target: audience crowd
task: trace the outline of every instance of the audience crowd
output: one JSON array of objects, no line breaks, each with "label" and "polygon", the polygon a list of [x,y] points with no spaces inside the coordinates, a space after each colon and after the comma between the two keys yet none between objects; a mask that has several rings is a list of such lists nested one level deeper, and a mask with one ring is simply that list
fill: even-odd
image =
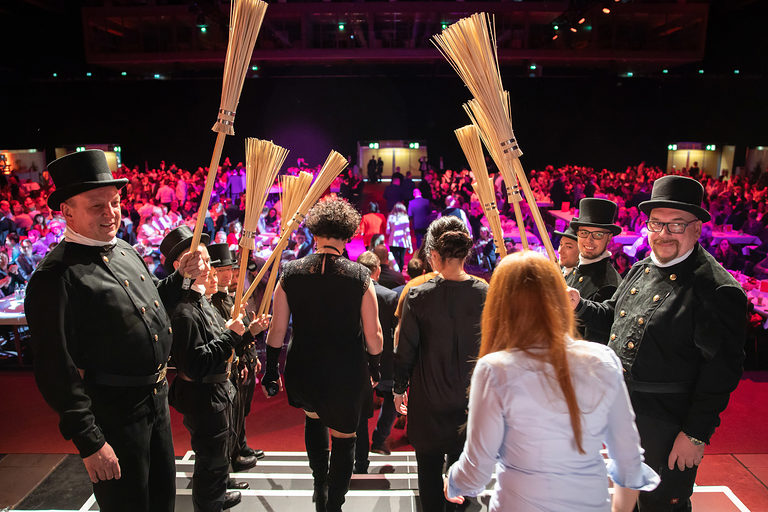
[{"label": "audience crowd", "polygon": [[[454,215],[466,223],[475,243],[467,265],[478,274],[490,273],[496,265],[496,248],[476,192],[472,189],[473,174],[468,170],[439,170],[422,165],[420,181],[398,167],[381,194],[371,193],[363,202],[365,183],[357,164],[345,170],[330,187],[330,192],[346,199],[365,213],[359,232],[367,249],[376,235],[385,235],[379,242],[387,245],[388,262],[396,272],[405,273],[409,257],[421,244],[427,226],[437,217]],[[704,226],[701,242],[726,268],[762,279],[768,277],[768,177],[768,172],[756,177],[713,178],[695,166],[674,173],[695,176],[705,186],[705,207],[712,213],[712,221]],[[618,223],[626,233],[639,235],[631,247],[612,242],[610,249],[615,267],[623,276],[634,262],[649,255],[644,216],[637,205],[649,197],[654,180],[666,174],[663,170],[642,164],[621,170],[596,169],[574,165],[530,171],[530,186],[542,209],[573,210],[583,197],[604,197],[618,204]],[[122,193],[123,223],[118,236],[134,245],[153,270],[163,273],[158,245],[168,231],[185,222],[192,228],[198,216],[197,210],[207,175],[207,168],[184,169],[162,161],[156,169],[121,166],[114,175],[130,180]],[[45,171],[39,182],[20,182],[13,174],[0,181],[0,277],[0,293],[8,295],[23,287],[41,258],[63,238],[64,224],[59,212],[52,212],[45,203],[53,184]],[[203,228],[216,242],[227,242],[235,251],[243,229],[246,172],[243,163],[232,164],[227,157],[219,169]],[[275,187],[258,222],[257,257],[267,257],[277,240],[281,221],[281,198]],[[517,228],[501,175],[488,158],[488,168],[495,185],[497,203],[505,232]],[[312,251],[312,235],[302,228],[295,232],[283,259],[299,258]],[[713,241],[712,231],[737,231],[756,237],[750,244],[734,244],[727,240]],[[283,172],[293,176],[304,170],[316,174],[321,166],[310,167],[301,159]],[[521,204],[526,231],[537,237],[537,229],[525,200]],[[520,243],[505,237],[508,253],[520,249]],[[546,215],[551,237],[557,226],[554,219]]]}]

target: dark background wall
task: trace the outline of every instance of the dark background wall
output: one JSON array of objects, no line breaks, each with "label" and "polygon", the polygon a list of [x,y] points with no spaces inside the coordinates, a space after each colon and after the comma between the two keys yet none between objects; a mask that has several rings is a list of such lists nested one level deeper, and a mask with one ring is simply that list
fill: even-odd
[{"label": "dark background wall", "polygon": [[[683,141],[738,145],[735,166],[743,163],[745,147],[751,145],[768,145],[768,102],[765,98],[764,82],[756,76],[690,76],[684,77],[644,78],[589,77],[569,78],[530,78],[502,77],[512,94],[513,123],[524,154],[523,162],[526,169],[570,163],[619,169],[642,161],[664,167],[667,143]],[[358,139],[413,139],[427,142],[431,161],[436,162],[442,154],[448,167],[466,165],[452,131],[469,122],[460,105],[470,97],[456,75],[428,76],[395,75],[372,78],[262,78],[246,80],[235,125],[236,136],[228,138],[223,154],[235,161],[244,159],[244,136],[267,138],[290,149],[289,163],[302,156],[310,163],[322,163],[331,148],[354,158]],[[50,150],[56,146],[95,143],[121,143],[125,163],[157,165],[161,159],[187,167],[208,165],[215,135],[210,131],[220,102],[221,80],[60,82],[52,81],[0,85],[0,148],[38,148]]]}]

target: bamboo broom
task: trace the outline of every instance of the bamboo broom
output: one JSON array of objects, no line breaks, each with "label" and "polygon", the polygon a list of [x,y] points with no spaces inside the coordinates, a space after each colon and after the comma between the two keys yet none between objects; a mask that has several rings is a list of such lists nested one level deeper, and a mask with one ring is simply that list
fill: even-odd
[{"label": "bamboo broom", "polygon": [[488,174],[483,155],[478,129],[472,125],[468,125],[454,131],[465,155],[476,180],[472,185],[479,198],[490,227],[496,246],[496,251],[502,259],[507,253],[499,213],[496,202],[495,191],[492,181]]},{"label": "bamboo broom", "polygon": [[[259,0],[232,0],[230,6],[229,38],[225,62],[221,100],[217,119],[212,129],[217,135],[207,177],[204,191],[202,195],[190,251],[198,247],[204,226],[205,218],[216,177],[226,135],[234,135],[233,124],[246,73],[267,6],[266,2]],[[184,278],[183,288],[188,288],[191,283],[190,279]]]},{"label": "bamboo broom", "polygon": [[508,98],[502,86],[496,48],[493,20],[486,13],[476,13],[469,17],[462,19],[446,28],[442,33],[434,36],[435,44],[468,88],[496,134],[496,140],[490,142],[494,145],[499,145],[503,153],[504,167],[511,169],[516,174],[535,221],[543,243],[551,260],[556,262],[557,258],[542,217],[519,160],[522,154],[516,140],[508,110],[505,104]]},{"label": "bamboo broom", "polygon": [[[282,212],[283,218],[291,219],[296,213],[302,200],[306,195],[312,183],[312,175],[302,170],[298,176],[287,176],[281,177],[281,190]],[[281,258],[275,257],[259,310],[258,314],[268,314],[271,305],[273,292],[275,287],[281,261]],[[280,232],[281,236],[285,232],[286,226],[281,224]]]},{"label": "bamboo broom", "polygon": [[[483,110],[477,105],[477,101],[473,99],[464,104],[464,108],[474,125],[502,175],[507,193],[508,201],[512,204],[524,251],[528,249],[528,242],[524,224],[524,220],[520,206],[521,196],[516,175],[509,165],[504,165],[506,161],[501,146],[492,142],[498,140],[493,124],[489,122]],[[510,110],[508,94],[505,90],[507,114]]]},{"label": "bamboo broom", "polygon": [[322,167],[316,179],[303,199],[294,215],[285,226],[285,230],[282,234],[276,247],[259,272],[242,298],[243,303],[247,302],[268,269],[273,263],[275,258],[281,255],[291,235],[301,224],[308,211],[320,198],[325,191],[348,164],[347,160],[337,152],[332,150]]},{"label": "bamboo broom", "polygon": [[239,315],[242,303],[241,298],[250,254],[255,248],[255,238],[259,217],[265,204],[270,189],[276,179],[278,173],[288,154],[288,150],[269,141],[252,138],[246,138],[246,207],[243,233],[239,242],[241,248],[240,263],[236,292],[234,298],[233,319]]}]

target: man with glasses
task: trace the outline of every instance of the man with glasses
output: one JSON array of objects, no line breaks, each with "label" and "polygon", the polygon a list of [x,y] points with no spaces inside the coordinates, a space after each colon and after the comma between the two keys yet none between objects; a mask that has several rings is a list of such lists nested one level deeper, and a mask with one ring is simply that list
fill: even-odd
[{"label": "man with glasses", "polygon": [[572,290],[571,299],[580,320],[589,326],[598,325],[610,329],[610,346],[622,361],[625,379],[636,415],[636,422],[647,462],[661,477],[661,483],[655,491],[640,493],[638,511],[690,511],[694,480],[705,448],[720,421],[719,417],[740,379],[744,354],[747,302],[745,294],[737,282],[698,242],[703,222],[710,221],[710,214],[700,206],[704,191],[699,182],[683,176],[665,176],[654,183],[651,199],[638,205],[648,217],[647,228],[652,255],[633,266],[612,298],[602,302],[583,300]]},{"label": "man with glasses", "polygon": [[[621,277],[611,263],[611,253],[606,249],[613,235],[621,233],[621,227],[615,224],[617,205],[610,200],[595,198],[585,198],[579,202],[579,216],[570,221],[570,229],[577,234],[578,254],[578,265],[565,279],[570,287],[577,289],[583,298],[593,301],[602,301],[611,298],[621,281]],[[604,344],[608,343],[609,332],[606,327],[586,325],[583,329],[583,337],[587,340]]]},{"label": "man with glasses", "polygon": [[567,278],[575,268],[578,263],[579,254],[577,242],[578,238],[575,231],[569,227],[564,232],[554,231],[555,235],[560,235],[560,239],[558,249],[558,260],[563,276]]}]

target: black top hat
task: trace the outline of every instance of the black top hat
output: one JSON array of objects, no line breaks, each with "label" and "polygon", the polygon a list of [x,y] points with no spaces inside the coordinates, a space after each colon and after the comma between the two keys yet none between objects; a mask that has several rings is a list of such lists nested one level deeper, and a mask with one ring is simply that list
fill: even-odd
[{"label": "black top hat", "polygon": [[239,260],[237,251],[233,250],[230,251],[231,255],[231,258],[233,262],[232,266],[233,270],[239,270],[240,265],[239,264]]},{"label": "black top hat", "polygon": [[563,232],[558,231],[554,231],[554,235],[555,234],[559,236],[564,237],[577,241],[577,237],[578,238],[576,233],[572,227],[568,226],[566,230]]},{"label": "black top hat", "polygon": [[108,186],[114,186],[120,189],[128,183],[128,179],[114,179],[103,150],[87,150],[69,154],[55,160],[48,165],[48,171],[56,187],[48,199],[48,205],[52,210],[59,211],[61,203],[73,196],[92,189]]},{"label": "black top hat", "polygon": [[[183,224],[168,232],[162,241],[159,248],[161,252],[165,257],[165,263],[168,269],[172,264],[182,253],[190,248],[194,232],[187,226]],[[201,239],[201,243],[206,244],[209,242],[210,238],[208,234],[202,232]]]},{"label": "black top hat", "polygon": [[215,268],[230,266],[234,264],[232,257],[232,254],[227,243],[218,243],[216,244],[212,244],[207,247],[211,261],[211,265]]},{"label": "black top hat", "polygon": [[704,222],[708,222],[711,218],[710,212],[701,207],[704,194],[704,188],[697,180],[688,177],[673,175],[668,175],[658,179],[654,182],[650,200],[639,203],[639,209],[648,216],[653,208],[668,208],[682,210],[691,213]]},{"label": "black top hat", "polygon": [[570,227],[576,232],[580,226],[604,228],[608,230],[614,235],[622,233],[622,228],[615,223],[617,212],[617,204],[607,199],[593,198],[583,198],[579,204],[579,216],[571,220]]}]

